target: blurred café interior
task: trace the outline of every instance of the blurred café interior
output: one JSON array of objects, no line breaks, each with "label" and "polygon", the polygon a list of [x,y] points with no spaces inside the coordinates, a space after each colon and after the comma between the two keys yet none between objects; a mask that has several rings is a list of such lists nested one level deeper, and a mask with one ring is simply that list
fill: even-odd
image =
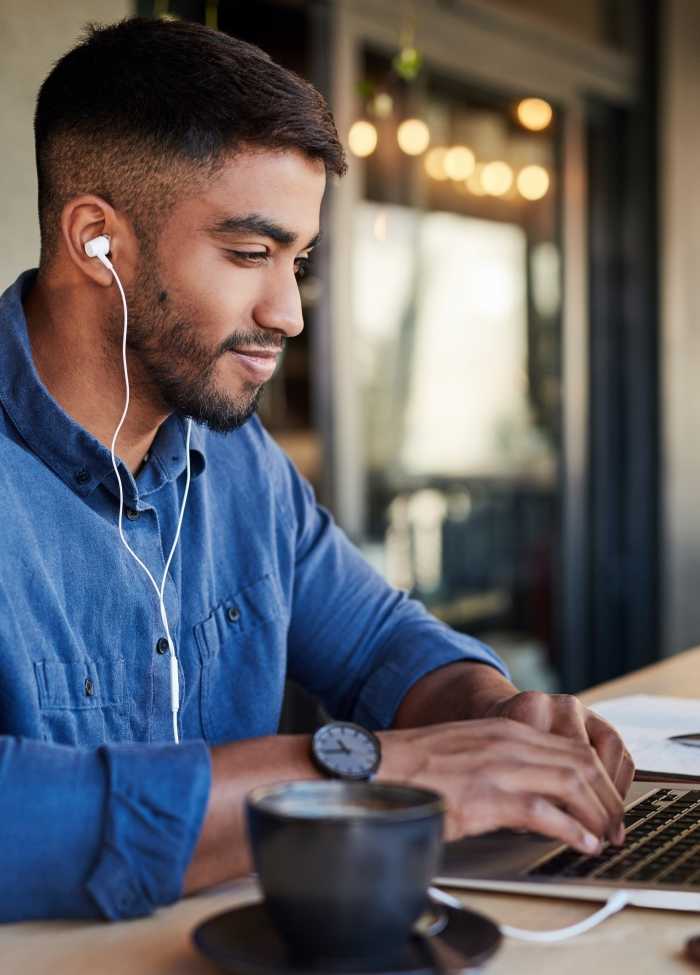
[{"label": "blurred caf\u00e9 interior", "polygon": [[315,83],[329,99],[349,158],[349,174],[330,188],[324,205],[322,242],[300,287],[307,324],[292,343],[260,406],[264,421],[368,560],[393,583],[421,599],[440,619],[489,643],[503,656],[519,686],[575,692],[700,642],[700,601],[695,594],[700,564],[700,461],[696,460],[700,411],[698,302],[700,129],[695,118],[700,98],[700,4],[693,0],[139,0],[74,0],[56,7],[29,0],[4,11],[3,118],[7,120],[2,198],[4,233],[0,251],[3,287],[37,259],[31,132],[32,102],[42,77],[87,21],[109,22],[132,14],[193,19],[252,42]]}]

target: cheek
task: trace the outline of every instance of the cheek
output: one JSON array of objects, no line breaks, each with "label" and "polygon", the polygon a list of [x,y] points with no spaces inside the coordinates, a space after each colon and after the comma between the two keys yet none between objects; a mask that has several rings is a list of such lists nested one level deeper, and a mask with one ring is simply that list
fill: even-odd
[{"label": "cheek", "polygon": [[177,288],[183,301],[191,307],[197,320],[208,322],[213,326],[219,323],[227,331],[250,323],[262,282],[262,274],[254,269],[239,268],[218,255],[214,255],[208,250],[204,253],[193,251],[186,260],[180,261],[169,281],[177,282]]}]

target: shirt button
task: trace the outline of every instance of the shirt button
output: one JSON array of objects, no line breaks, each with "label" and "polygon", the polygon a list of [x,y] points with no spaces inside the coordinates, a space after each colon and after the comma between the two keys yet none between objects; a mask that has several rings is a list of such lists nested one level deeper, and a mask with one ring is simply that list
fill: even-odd
[{"label": "shirt button", "polygon": [[234,623],[238,621],[240,617],[240,612],[238,608],[234,606],[228,608],[227,613],[227,618],[229,622]]},{"label": "shirt button", "polygon": [[94,686],[92,681],[90,678],[86,678],[84,684],[85,695],[88,697],[92,697],[94,694]]},{"label": "shirt button", "polygon": [[134,898],[132,893],[128,891],[124,891],[119,894],[117,898],[117,906],[120,911],[125,912],[131,908],[133,904]]},{"label": "shirt button", "polygon": [[81,468],[74,475],[77,482],[81,485],[87,483],[90,479],[90,474],[88,468]]},{"label": "shirt button", "polygon": [[162,637],[157,641],[156,648],[156,652],[161,655],[169,652],[169,646],[167,638]]},{"label": "shirt button", "polygon": [[127,507],[125,510],[127,519],[131,521],[134,521],[138,519],[141,513],[138,510]]}]

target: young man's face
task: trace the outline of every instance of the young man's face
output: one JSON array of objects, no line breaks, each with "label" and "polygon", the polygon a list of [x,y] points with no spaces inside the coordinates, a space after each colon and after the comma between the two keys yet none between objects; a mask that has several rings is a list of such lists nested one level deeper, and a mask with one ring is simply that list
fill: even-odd
[{"label": "young man's face", "polygon": [[286,339],[301,333],[303,322],[297,277],[319,234],[319,214],[326,181],[324,164],[296,152],[259,151],[236,156],[201,193],[177,205],[164,224],[152,254],[144,254],[134,286],[128,290],[129,312],[128,345],[142,366],[153,400],[221,431],[236,428],[253,414],[262,385],[271,377]]}]

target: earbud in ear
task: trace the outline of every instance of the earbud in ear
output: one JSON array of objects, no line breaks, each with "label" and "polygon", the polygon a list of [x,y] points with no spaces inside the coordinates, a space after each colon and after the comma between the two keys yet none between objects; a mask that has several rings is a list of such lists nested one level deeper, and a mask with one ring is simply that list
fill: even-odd
[{"label": "earbud in ear", "polygon": [[84,246],[84,250],[88,257],[106,258],[110,250],[110,238],[106,235],[101,235],[86,242]]}]

